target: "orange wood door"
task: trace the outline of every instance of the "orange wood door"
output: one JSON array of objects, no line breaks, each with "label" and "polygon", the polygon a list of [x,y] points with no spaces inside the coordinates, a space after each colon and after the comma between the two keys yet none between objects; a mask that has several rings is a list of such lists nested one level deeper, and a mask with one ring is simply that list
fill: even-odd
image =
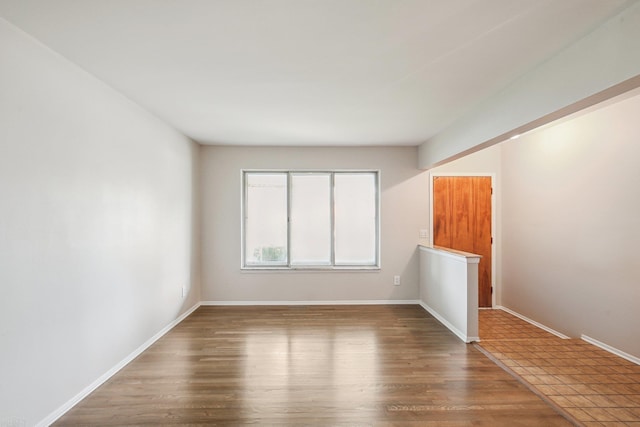
[{"label": "orange wood door", "polygon": [[471,176],[454,176],[450,177],[436,176],[433,180],[433,227],[434,245],[482,255],[478,270],[478,302],[480,307],[492,307],[492,282],[491,278],[492,260],[491,201],[491,177]]}]

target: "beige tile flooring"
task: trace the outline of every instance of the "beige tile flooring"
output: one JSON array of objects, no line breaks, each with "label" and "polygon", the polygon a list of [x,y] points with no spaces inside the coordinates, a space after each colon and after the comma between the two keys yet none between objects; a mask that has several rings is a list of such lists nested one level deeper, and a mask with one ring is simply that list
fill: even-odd
[{"label": "beige tile flooring", "polygon": [[579,339],[561,339],[502,310],[480,310],[479,323],[480,347],[487,352],[549,402],[570,416],[577,425],[588,426],[640,426],[640,366],[610,353]]}]

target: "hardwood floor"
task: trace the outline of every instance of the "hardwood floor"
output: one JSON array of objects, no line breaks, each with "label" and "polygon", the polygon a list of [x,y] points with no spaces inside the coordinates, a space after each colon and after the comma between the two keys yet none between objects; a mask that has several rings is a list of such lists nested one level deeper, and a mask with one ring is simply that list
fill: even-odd
[{"label": "hardwood floor", "polygon": [[61,418],[55,425],[268,425],[301,425],[344,426],[377,425],[410,426],[565,426],[571,424],[536,395],[491,361],[472,345],[465,345],[419,306],[398,305],[391,306],[201,307],[141,355]]}]

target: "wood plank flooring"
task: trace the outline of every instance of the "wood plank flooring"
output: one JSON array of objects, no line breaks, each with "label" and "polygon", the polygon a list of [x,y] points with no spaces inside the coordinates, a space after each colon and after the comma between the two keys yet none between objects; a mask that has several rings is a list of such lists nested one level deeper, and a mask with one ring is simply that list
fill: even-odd
[{"label": "wood plank flooring", "polygon": [[581,425],[587,427],[618,426],[631,426],[640,427],[640,366],[610,353],[579,339],[561,339],[502,310],[480,310],[479,323],[480,345],[515,375],[519,377],[533,389],[542,394],[552,403],[568,413]]},{"label": "wood plank flooring", "polygon": [[496,365],[472,345],[465,345],[419,306],[407,305],[382,306],[201,307],[122,370],[61,418],[55,425],[222,425],[415,426],[563,426],[573,425],[514,378]]}]

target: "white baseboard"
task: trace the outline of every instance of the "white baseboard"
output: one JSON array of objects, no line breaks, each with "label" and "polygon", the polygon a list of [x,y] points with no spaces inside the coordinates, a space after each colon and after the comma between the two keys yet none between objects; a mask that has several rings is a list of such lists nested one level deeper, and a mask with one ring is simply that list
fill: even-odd
[{"label": "white baseboard", "polygon": [[592,338],[585,335],[581,335],[581,339],[604,350],[609,352],[615,355],[625,359],[636,364],[640,365],[640,358],[637,357],[617,349],[609,345]]},{"label": "white baseboard", "polygon": [[45,427],[50,425],[62,416],[83,399],[109,379],[173,328],[197,309],[202,304],[198,303],[192,307],[161,330],[108,371],[101,376],[71,399],[38,423],[36,427]]},{"label": "white baseboard", "polygon": [[336,300],[324,300],[322,301],[203,301],[199,304],[203,306],[287,306],[310,305],[394,305],[417,305],[421,303],[417,300]]},{"label": "white baseboard", "polygon": [[422,301],[419,301],[418,304],[446,327],[463,341],[466,343],[468,343],[481,340],[478,337],[469,337],[453,325],[442,316],[435,310]]},{"label": "white baseboard", "polygon": [[[622,351],[616,348],[585,335],[581,335],[581,339],[604,350],[633,363],[640,365],[640,358]],[[542,329],[563,339],[569,339],[571,338],[565,335],[528,318],[514,311],[502,306],[497,306],[496,308],[507,312]]]},{"label": "white baseboard", "polygon": [[496,306],[496,309],[499,309],[511,314],[531,324],[552,334],[562,339],[569,339],[571,338],[557,331],[531,319],[504,306]]}]

